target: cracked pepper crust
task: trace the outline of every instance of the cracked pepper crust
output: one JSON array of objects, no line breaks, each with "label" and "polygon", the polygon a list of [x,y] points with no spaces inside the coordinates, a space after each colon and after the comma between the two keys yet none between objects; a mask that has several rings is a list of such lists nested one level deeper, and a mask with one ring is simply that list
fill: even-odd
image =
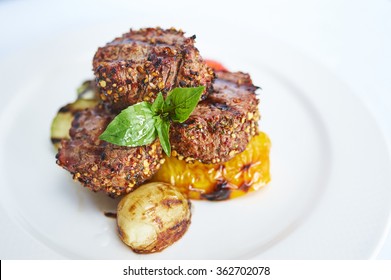
[{"label": "cracked pepper crust", "polygon": [[198,51],[194,46],[195,35],[188,38],[184,37],[184,32],[174,29],[147,28],[138,30],[133,30],[114,40],[105,46],[98,49],[93,59],[93,68],[100,93],[100,99],[104,102],[112,105],[113,109],[118,111],[130,105],[143,101],[152,102],[160,91],[165,94],[175,87],[196,87],[201,85],[206,87],[201,99],[205,98],[212,89],[212,83],[215,77],[213,71],[203,60]]},{"label": "cracked pepper crust", "polygon": [[112,197],[116,197],[128,193],[148,179],[158,170],[164,161],[161,146],[158,139],[148,145],[137,147],[124,147],[115,145],[99,140],[99,136],[105,129],[109,123],[115,116],[99,106],[93,108],[87,109],[76,114],[70,130],[70,140],[62,140],[60,149],[57,155],[57,164],[61,166],[72,174],[75,180],[79,181],[86,187],[96,192],[101,191],[105,192]]}]

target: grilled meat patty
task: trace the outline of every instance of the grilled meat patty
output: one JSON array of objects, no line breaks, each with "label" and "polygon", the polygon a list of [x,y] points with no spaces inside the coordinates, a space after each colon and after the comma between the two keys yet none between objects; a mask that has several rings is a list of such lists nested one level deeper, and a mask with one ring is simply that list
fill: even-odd
[{"label": "grilled meat patty", "polygon": [[96,78],[97,85],[100,91],[100,98],[105,102],[111,104],[113,109],[117,111],[133,104],[143,101],[153,101],[159,91],[166,93],[176,87],[186,87],[207,86],[201,99],[205,98],[212,89],[212,83],[214,79],[214,71],[205,64],[194,44],[195,35],[189,38],[184,37],[184,32],[173,29],[146,28],[138,30],[133,30],[114,40],[103,47],[99,48],[93,59],[93,68]]},{"label": "grilled meat patty", "polygon": [[73,174],[74,179],[79,181],[86,187],[94,191],[103,191],[113,198],[129,192],[149,178],[158,170],[163,162],[162,149],[158,139],[146,146],[134,147],[126,147],[114,145],[98,139],[99,136],[105,129],[109,123],[115,116],[99,106],[76,113],[70,131],[70,140],[62,140],[60,149],[57,155],[57,164],[58,164]]},{"label": "grilled meat patty", "polygon": [[258,109],[258,100],[255,94],[257,87],[253,85],[249,75],[241,72],[230,73],[223,71],[216,72],[217,78],[214,82],[214,91],[205,100],[200,102],[187,121],[183,123],[173,123],[170,132],[170,140],[174,156],[189,161],[197,160],[206,163],[211,163],[226,162],[245,149],[251,137],[257,133],[257,123],[260,117]]}]

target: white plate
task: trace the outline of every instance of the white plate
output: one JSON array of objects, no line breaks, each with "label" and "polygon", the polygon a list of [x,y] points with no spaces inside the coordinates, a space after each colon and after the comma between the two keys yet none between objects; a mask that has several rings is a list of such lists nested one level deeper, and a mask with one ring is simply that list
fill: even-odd
[{"label": "white plate", "polygon": [[[223,31],[211,34],[207,28],[201,26],[196,30],[199,35],[199,48],[204,57],[217,59],[233,70],[243,70],[251,74],[255,83],[264,89],[260,92],[262,121],[260,127],[270,135],[272,142],[271,162],[272,182],[261,191],[230,201],[216,203],[194,201],[191,227],[182,239],[161,253],[149,255],[136,255],[120,241],[116,234],[115,220],[104,216],[103,212],[113,210],[117,202],[103,195],[91,193],[72,180],[70,175],[55,164],[55,153],[49,141],[50,123],[58,108],[75,98],[75,89],[84,80],[91,77],[91,60],[96,47],[125,31],[107,27],[101,28],[99,34],[83,29],[77,32],[65,33],[59,38],[30,51],[19,53],[16,59],[30,66],[22,69],[12,58],[0,65],[0,75],[8,78],[1,90],[11,92],[15,96],[0,115],[0,187],[2,212],[18,227],[11,227],[40,242],[40,246],[49,248],[59,257],[85,259],[177,259],[306,258],[321,259],[368,258],[375,254],[387,230],[391,206],[390,158],[383,138],[369,112],[348,88],[327,71],[298,52],[266,35],[254,33],[255,44],[246,44],[246,51],[238,52],[245,37],[221,45],[230,35]],[[20,257],[40,258],[25,246],[26,240],[18,240],[10,253],[2,251],[3,259],[20,251]],[[74,42],[84,42],[76,48]],[[240,33],[232,27],[229,32]],[[21,84],[17,77],[25,77]],[[18,71],[19,75],[6,75]]]}]

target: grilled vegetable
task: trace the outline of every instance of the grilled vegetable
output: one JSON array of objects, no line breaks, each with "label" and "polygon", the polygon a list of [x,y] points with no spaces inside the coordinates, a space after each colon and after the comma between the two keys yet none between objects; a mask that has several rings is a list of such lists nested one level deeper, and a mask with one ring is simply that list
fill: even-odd
[{"label": "grilled vegetable", "polygon": [[98,92],[94,80],[88,80],[84,82],[77,88],[77,99],[98,99]]},{"label": "grilled vegetable", "polygon": [[118,205],[117,212],[117,222],[120,239],[134,251],[138,253],[151,253],[160,251],[169,246],[183,236],[189,226],[191,214],[190,209],[190,204],[186,198],[175,188],[169,184],[161,183],[151,183],[141,186],[134,191],[125,196]]},{"label": "grilled vegetable", "polygon": [[223,66],[220,62],[213,60],[209,59],[205,59],[205,63],[214,70],[217,71],[228,71],[226,67]]},{"label": "grilled vegetable", "polygon": [[265,185],[270,181],[269,166],[269,159],[270,141],[268,137],[265,133],[261,132],[252,138],[245,151],[237,155],[233,159],[221,164],[206,164],[196,161],[192,163],[181,160],[173,156],[166,158],[165,162],[157,173],[152,177],[152,181],[157,182],[165,182],[176,186],[191,199],[224,200],[240,196],[246,194],[247,192],[257,190]]},{"label": "grilled vegetable", "polygon": [[58,149],[60,145],[62,139],[69,139],[69,131],[70,127],[75,114],[80,111],[84,109],[93,107],[97,105],[98,101],[93,99],[79,99],[74,102],[67,105],[59,109],[58,113],[54,118],[52,122],[51,129],[51,140],[54,146]]}]

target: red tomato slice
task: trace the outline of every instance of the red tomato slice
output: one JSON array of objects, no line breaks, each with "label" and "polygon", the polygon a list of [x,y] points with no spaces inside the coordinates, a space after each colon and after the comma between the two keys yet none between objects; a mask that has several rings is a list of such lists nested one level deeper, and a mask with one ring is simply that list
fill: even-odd
[{"label": "red tomato slice", "polygon": [[214,70],[217,71],[228,71],[227,68],[224,67],[221,63],[214,60],[206,59],[205,58],[205,63]]}]

